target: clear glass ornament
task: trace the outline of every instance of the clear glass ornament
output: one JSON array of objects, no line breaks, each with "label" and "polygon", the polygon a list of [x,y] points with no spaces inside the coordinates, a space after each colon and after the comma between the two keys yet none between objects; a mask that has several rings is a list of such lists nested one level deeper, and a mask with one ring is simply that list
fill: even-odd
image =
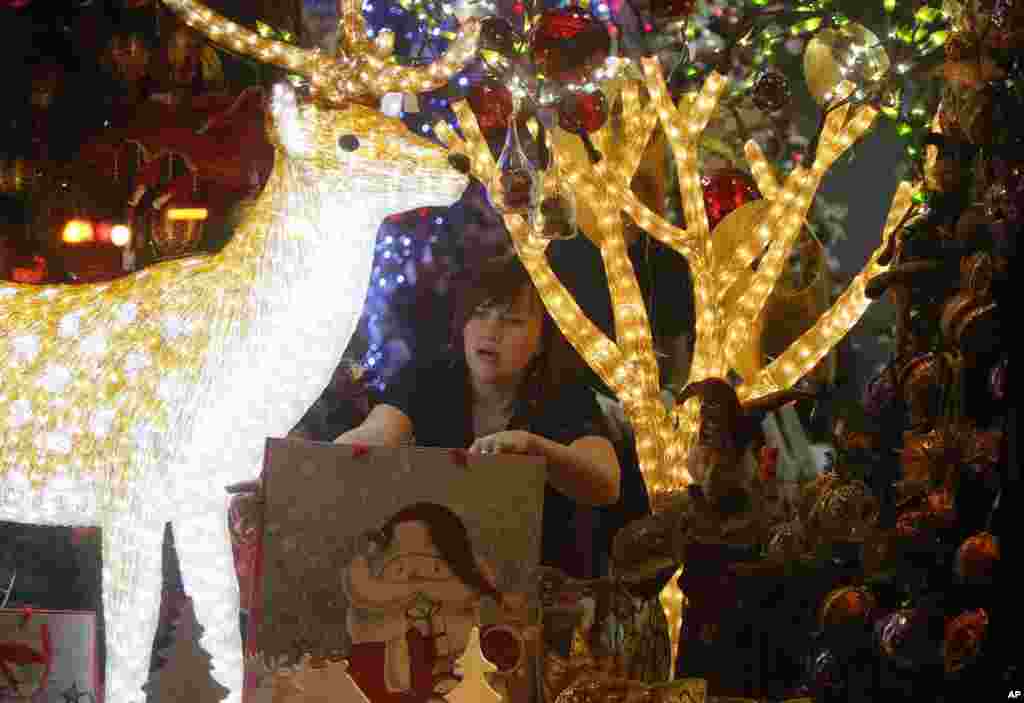
[{"label": "clear glass ornament", "polygon": [[830,104],[833,100],[844,96],[835,95],[835,91],[843,81],[850,81],[857,91],[870,91],[881,85],[890,70],[890,60],[883,44],[875,34],[862,25],[851,22],[841,27],[821,30],[808,42],[804,55],[804,74],[808,89],[818,103],[824,105]]},{"label": "clear glass ornament", "polygon": [[535,162],[528,157],[520,137],[518,120],[519,110],[517,101],[510,119],[505,144],[499,157],[494,179],[489,188],[495,209],[503,215],[515,214],[527,216],[533,204],[541,174]]},{"label": "clear glass ornament", "polygon": [[529,222],[533,236],[548,241],[574,238],[577,232],[577,210],[575,196],[567,181],[564,173],[559,167],[559,162],[550,143],[548,147],[549,159],[548,172],[549,178],[541,177],[536,180],[536,191],[532,199]]}]

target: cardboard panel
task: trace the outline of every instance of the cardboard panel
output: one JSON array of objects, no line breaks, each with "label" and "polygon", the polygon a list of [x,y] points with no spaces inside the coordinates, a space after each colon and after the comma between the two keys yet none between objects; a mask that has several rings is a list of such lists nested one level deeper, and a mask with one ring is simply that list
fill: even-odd
[{"label": "cardboard panel", "polygon": [[545,472],[540,458],[509,456],[468,456],[464,451],[417,448],[371,448],[271,439],[267,445],[264,473],[264,521],[259,580],[262,591],[255,601],[253,642],[263,676],[250,677],[250,686],[267,689],[266,674],[280,682],[271,686],[274,701],[306,700],[296,684],[312,668],[347,659],[348,667],[331,667],[342,679],[336,685],[348,687],[351,679],[372,703],[423,700],[446,693],[459,682],[454,661],[464,653],[472,627],[480,625],[483,654],[501,665],[495,679],[512,700],[527,700],[534,624]]}]

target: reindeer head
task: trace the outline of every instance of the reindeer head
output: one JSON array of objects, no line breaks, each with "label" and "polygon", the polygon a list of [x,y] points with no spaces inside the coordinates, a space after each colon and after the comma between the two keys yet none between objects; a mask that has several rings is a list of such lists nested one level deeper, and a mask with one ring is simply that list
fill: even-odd
[{"label": "reindeer head", "polygon": [[366,160],[417,166],[417,171],[452,171],[443,149],[412,134],[397,120],[386,118],[374,108],[381,95],[392,92],[419,93],[441,86],[475,54],[481,26],[476,19],[467,21],[445,55],[423,67],[402,67],[390,56],[391,42],[371,42],[367,37],[360,0],[340,0],[341,18],[338,56],[334,57],[264,37],[216,13],[195,0],[163,0],[188,25],[226,49],[278,67],[309,81],[309,100],[300,100],[282,86],[274,95],[271,113],[274,121],[270,138],[288,158],[315,163],[318,171],[329,172],[338,165],[339,152],[355,152],[356,156]]},{"label": "reindeer head", "polygon": [[268,133],[279,154],[294,164],[308,167],[317,173],[345,180],[355,175],[403,177],[415,175],[421,182],[421,187],[406,191],[411,193],[421,189],[428,192],[442,184],[435,181],[422,188],[422,181],[434,178],[444,182],[455,178],[463,189],[468,180],[450,165],[446,149],[414,134],[399,120],[385,116],[376,110],[359,103],[352,103],[340,109],[302,98],[286,84],[278,84],[273,88],[268,115]]}]

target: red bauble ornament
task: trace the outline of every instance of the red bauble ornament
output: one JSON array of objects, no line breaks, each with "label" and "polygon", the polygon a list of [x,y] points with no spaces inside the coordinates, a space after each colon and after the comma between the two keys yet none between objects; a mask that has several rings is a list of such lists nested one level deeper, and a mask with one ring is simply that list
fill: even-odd
[{"label": "red bauble ornament", "polygon": [[513,101],[511,93],[501,82],[492,78],[487,78],[471,88],[467,96],[468,103],[473,111],[482,133],[486,138],[498,132],[503,134],[509,123],[513,110]]},{"label": "red bauble ornament", "polygon": [[531,52],[534,63],[546,79],[564,82],[582,82],[607,59],[611,46],[611,38],[605,25],[580,8],[570,8],[550,10],[543,13],[533,31],[531,39]]},{"label": "red bauble ornament", "polygon": [[826,597],[819,614],[819,623],[823,629],[841,628],[853,625],[860,625],[867,624],[876,605],[874,597],[866,588],[848,586],[835,589]]},{"label": "red bauble ornament", "polygon": [[956,554],[954,569],[959,579],[966,583],[975,584],[986,584],[992,582],[996,565],[1000,558],[1000,551],[997,539],[991,533],[983,532],[970,537],[962,543]]},{"label": "red bauble ornament", "polygon": [[583,132],[592,133],[601,128],[607,120],[608,114],[607,100],[602,92],[598,90],[591,93],[573,93],[562,99],[558,105],[559,125],[564,130],[575,133]]},{"label": "red bauble ornament", "polygon": [[709,228],[713,230],[717,224],[729,214],[741,206],[762,197],[750,176],[744,172],[736,169],[726,169],[713,174],[702,177],[702,185]]},{"label": "red bauble ornament", "polygon": [[947,674],[954,674],[960,672],[974,662],[980,654],[989,623],[989,617],[984,609],[965,612],[948,622],[945,629],[945,636],[942,648],[945,670]]}]

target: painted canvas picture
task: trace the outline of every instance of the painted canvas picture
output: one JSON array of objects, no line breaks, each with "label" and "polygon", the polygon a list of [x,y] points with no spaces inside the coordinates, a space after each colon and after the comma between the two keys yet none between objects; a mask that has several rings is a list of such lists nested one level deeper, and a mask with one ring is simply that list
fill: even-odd
[{"label": "painted canvas picture", "polygon": [[[464,452],[421,448],[366,448],[288,440],[268,440],[264,474],[265,493],[261,593],[255,618],[254,647],[265,673],[262,688],[273,690],[273,701],[314,700],[309,669],[320,669],[316,678],[330,690],[356,690],[371,703],[441,703],[458,699],[474,627],[493,687],[508,701],[530,701],[534,634],[537,630],[536,576],[540,552],[540,529],[545,476],[542,460],[510,456],[467,456]],[[325,681],[325,670],[334,672],[335,681]]]}]

